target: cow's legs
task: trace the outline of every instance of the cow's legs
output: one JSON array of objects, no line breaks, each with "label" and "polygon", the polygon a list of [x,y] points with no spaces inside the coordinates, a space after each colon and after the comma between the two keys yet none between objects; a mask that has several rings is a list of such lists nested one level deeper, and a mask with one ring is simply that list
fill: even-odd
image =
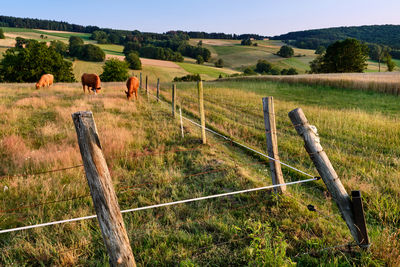
[{"label": "cow's legs", "polygon": [[135,90],[135,95],[136,100],[137,102],[138,98],[137,90]]}]

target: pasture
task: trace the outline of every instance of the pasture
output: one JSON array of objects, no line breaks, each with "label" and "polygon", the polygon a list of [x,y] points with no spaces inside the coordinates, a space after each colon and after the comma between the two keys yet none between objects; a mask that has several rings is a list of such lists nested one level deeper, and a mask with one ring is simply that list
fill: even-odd
[{"label": "pasture", "polygon": [[[261,98],[274,95],[280,155],[282,161],[312,174],[316,173],[299,137],[287,117],[287,112],[301,106],[310,122],[318,128],[322,145],[347,190],[361,189],[365,200],[366,219],[372,245],[369,253],[354,248],[354,253],[345,253],[338,249],[323,249],[351,242],[350,234],[321,181],[288,187],[289,194],[278,199],[268,191],[264,191],[133,213],[123,215],[135,258],[139,266],[150,265],[288,265],[295,263],[302,265],[399,265],[400,245],[399,240],[400,206],[397,200],[400,195],[400,127],[398,116],[400,106],[397,96],[329,87],[288,84],[263,81],[226,81],[205,83],[205,107],[207,124],[212,128],[243,142],[260,151],[266,151]],[[125,83],[104,83],[100,95],[83,95],[80,84],[57,84],[49,89],[33,90],[33,84],[0,84],[0,154],[2,161],[0,172],[0,229],[89,215],[94,213],[81,161],[71,114],[80,110],[93,110],[100,139],[121,208],[124,209],[267,185],[271,184],[268,163],[208,133],[209,145],[200,145],[200,129],[184,122],[185,138],[181,137],[178,118],[172,118],[170,109],[170,84],[162,84],[161,91],[164,102],[159,103],[141,93],[139,102],[127,102],[123,92]],[[97,220],[84,221],[3,234],[0,245],[0,261],[2,265],[105,265],[108,261]],[[195,83],[178,83],[178,103],[182,106],[185,115],[196,119],[198,108]],[[304,179],[303,176],[283,168],[285,182]],[[308,211],[307,204],[313,204],[318,212]],[[150,92],[154,94],[155,79],[151,79]],[[45,173],[71,166],[77,167],[61,171]]]}]

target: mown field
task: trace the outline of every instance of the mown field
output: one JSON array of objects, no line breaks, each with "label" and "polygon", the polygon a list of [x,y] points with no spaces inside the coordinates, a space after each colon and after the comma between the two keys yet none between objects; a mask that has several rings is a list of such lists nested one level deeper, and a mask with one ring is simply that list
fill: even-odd
[{"label": "mown field", "polygon": [[[364,195],[367,223],[372,244],[369,252],[363,252],[354,247],[349,254],[345,247],[323,249],[351,242],[350,234],[321,181],[288,187],[289,195],[278,198],[266,191],[127,214],[123,215],[133,251],[138,265],[226,266],[261,265],[343,265],[396,266],[400,265],[399,216],[400,177],[399,166],[400,130],[398,116],[400,105],[397,97],[374,93],[332,88],[249,81],[235,82],[205,82],[206,116],[207,122],[211,127],[242,141],[261,151],[265,150],[261,97],[274,95],[277,118],[279,148],[281,160],[312,174],[316,174],[300,140],[287,117],[287,112],[297,107],[302,107],[310,122],[318,128],[323,146],[347,190],[360,189]],[[102,91],[98,96],[83,95],[80,84],[57,84],[51,88],[35,91],[32,84],[0,84],[0,159],[0,229],[89,215],[94,213],[83,169],[77,168],[51,173],[28,176],[22,175],[79,165],[81,161],[71,114],[80,110],[92,110],[120,205],[124,209],[261,186],[271,184],[268,163],[212,135],[208,135],[209,145],[200,145],[199,130],[184,122],[185,138],[181,137],[179,120],[171,118],[169,105],[155,102],[152,97],[147,98],[141,93],[139,102],[127,102],[123,93],[124,83],[104,83]],[[96,219],[1,235],[0,258],[1,265],[74,265],[95,266],[107,264],[107,256]],[[178,100],[187,116],[198,113],[195,83],[178,83]],[[304,180],[304,176],[284,168],[285,181]],[[161,88],[164,99],[168,101],[170,84],[165,83]],[[312,212],[307,209],[307,204],[313,204],[319,212]]]}]

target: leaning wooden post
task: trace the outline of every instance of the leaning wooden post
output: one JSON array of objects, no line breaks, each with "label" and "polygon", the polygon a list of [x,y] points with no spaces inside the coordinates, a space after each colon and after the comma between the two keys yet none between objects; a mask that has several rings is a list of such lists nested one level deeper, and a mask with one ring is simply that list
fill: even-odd
[{"label": "leaning wooden post", "polygon": [[180,116],[180,122],[181,130],[182,138],[184,138],[184,134],[183,123],[182,113],[181,106],[181,104],[179,108]]},{"label": "leaning wooden post", "polygon": [[148,95],[148,77],[146,74],[145,83],[145,87],[146,95]]},{"label": "leaning wooden post", "polygon": [[111,266],[136,266],[133,254],[130,246],[129,241],[122,217],[117,199],[113,186],[112,181],[102,150],[92,112],[88,111],[83,111],[72,114],[73,121],[76,129],[79,146],[88,183],[103,237],[110,259]]},{"label": "leaning wooden post", "polygon": [[359,242],[359,246],[364,249],[366,249],[370,246],[368,234],[365,220],[364,211],[362,201],[361,192],[358,190],[353,190],[352,192],[351,190],[352,202],[353,212],[354,216],[355,224],[357,228],[358,238]]},{"label": "leaning wooden post", "polygon": [[174,83],[172,86],[172,102],[171,100],[172,104],[172,116],[176,117],[175,116],[176,104],[176,86]]},{"label": "leaning wooden post", "polygon": [[301,108],[298,108],[289,112],[289,116],[297,132],[303,139],[305,143],[305,148],[318,171],[332,197],[338,206],[342,216],[346,223],[354,239],[360,244],[360,242],[355,224],[354,217],[352,210],[352,203],[348,194],[342,184],[330,161],[322,147],[315,126],[310,125],[305,116]]},{"label": "leaning wooden post", "polygon": [[160,84],[160,80],[158,77],[157,82],[157,92],[156,93],[157,97],[157,101],[159,101],[159,94]]},{"label": "leaning wooden post", "polygon": [[203,144],[206,144],[206,140],[205,123],[205,116],[204,109],[203,90],[203,86],[202,81],[198,81],[198,89],[199,107],[200,116],[201,126],[202,140]]},{"label": "leaning wooden post", "polygon": [[139,88],[142,89],[142,74],[140,71],[140,79]]},{"label": "leaning wooden post", "polygon": [[[276,160],[269,159],[269,163],[271,171],[272,182],[274,185],[281,184],[285,184],[283,177],[280,161],[278,153],[277,137],[276,132],[276,126],[274,108],[273,101],[273,97],[266,97],[262,99],[263,103],[264,120],[265,126],[267,144],[268,156]],[[276,193],[282,193],[286,191],[286,185],[274,188]]]}]

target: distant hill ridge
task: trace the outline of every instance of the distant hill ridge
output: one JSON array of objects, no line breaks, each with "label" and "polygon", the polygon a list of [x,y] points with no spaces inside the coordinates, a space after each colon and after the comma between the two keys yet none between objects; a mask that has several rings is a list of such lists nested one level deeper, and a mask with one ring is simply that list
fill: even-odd
[{"label": "distant hill ridge", "polygon": [[310,49],[315,49],[321,45],[326,47],[335,41],[350,38],[354,38],[368,43],[372,43],[386,45],[396,50],[400,50],[400,25],[393,25],[389,24],[387,25],[352,26],[346,27],[338,27],[291,32],[285,34],[272,37],[271,39],[279,40],[283,40],[296,47]]}]

